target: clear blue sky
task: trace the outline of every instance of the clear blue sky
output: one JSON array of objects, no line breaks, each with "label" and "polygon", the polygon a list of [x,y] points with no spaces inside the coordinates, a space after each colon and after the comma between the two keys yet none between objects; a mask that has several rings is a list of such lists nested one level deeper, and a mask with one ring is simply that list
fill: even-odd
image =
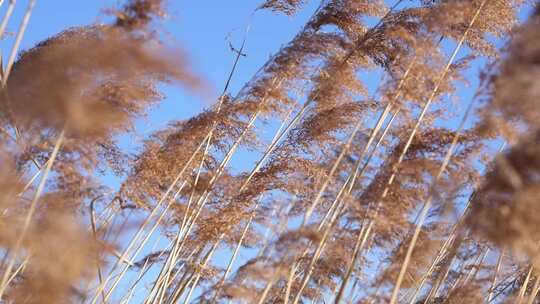
[{"label": "clear blue sky", "polygon": [[[162,23],[167,33],[166,38],[169,43],[181,46],[189,56],[192,68],[211,84],[214,89],[212,94],[216,97],[221,91],[230,70],[234,56],[229,47],[227,37],[239,47],[247,25],[251,22],[251,28],[245,51],[247,57],[242,58],[232,82],[230,92],[234,95],[243,84],[264,64],[271,54],[276,52],[296,34],[314,10],[319,1],[310,1],[298,15],[290,17],[261,10],[251,17],[255,9],[262,1],[250,0],[168,0],[170,17]],[[27,31],[22,43],[22,49],[30,48],[38,42],[60,32],[68,27],[86,25],[98,22],[107,22],[111,18],[103,14],[102,9],[117,6],[124,2],[109,0],[37,0]],[[197,113],[204,107],[209,105],[210,100],[202,100],[200,96],[192,95],[179,88],[165,87],[165,93],[167,97],[160,107],[152,111],[148,119],[138,123],[137,129],[140,136],[123,143],[130,148],[137,147],[137,140],[157,129],[164,127],[170,120],[187,118]],[[12,41],[26,7],[28,0],[19,0],[13,17],[8,25],[8,33],[14,33],[4,41],[0,47],[5,57],[10,50]],[[467,89],[459,95],[465,96],[471,95],[471,90]],[[7,2],[0,9],[0,17],[5,13]],[[218,258],[220,263],[226,260],[226,255],[222,258]],[[111,179],[111,186],[117,183]]]},{"label": "clear blue sky", "polygon": [[[311,1],[302,12],[293,18],[265,11],[258,11],[254,16],[250,17],[261,1],[245,0],[222,1],[218,0],[199,0],[195,1],[179,0],[167,0],[170,15],[161,25],[165,28],[167,42],[181,46],[188,55],[193,69],[213,86],[215,97],[221,91],[232,64],[234,54],[230,51],[227,38],[239,46],[247,25],[251,22],[251,28],[245,52],[248,56],[242,59],[229,91],[234,94],[280,46],[288,42],[301,27],[315,8],[319,1]],[[112,0],[37,0],[27,31],[22,42],[22,49],[27,49],[39,42],[72,26],[88,25],[97,22],[106,22],[111,19],[101,11],[105,8],[118,6],[124,1]],[[189,117],[208,105],[211,100],[202,100],[200,96],[194,96],[181,89],[166,88],[165,92],[167,97],[160,108],[153,111],[149,119],[140,123],[137,130],[147,135],[151,130],[165,126],[167,121]],[[18,0],[13,17],[7,27],[8,36],[0,47],[5,57],[10,50],[12,41],[27,5],[28,0]],[[0,15],[4,14],[8,1],[0,9]]]}]

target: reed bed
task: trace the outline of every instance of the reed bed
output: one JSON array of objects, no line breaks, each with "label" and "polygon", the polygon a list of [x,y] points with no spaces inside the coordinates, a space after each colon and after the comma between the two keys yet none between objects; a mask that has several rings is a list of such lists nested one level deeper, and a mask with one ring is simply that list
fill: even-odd
[{"label": "reed bed", "polygon": [[[535,228],[540,216],[540,3],[523,0],[323,0],[294,38],[274,53],[236,93],[230,87],[248,50],[249,29],[239,47],[231,46],[235,58],[218,99],[192,118],[173,121],[146,137],[137,152],[120,148],[119,139],[135,132],[134,124],[164,99],[163,85],[178,86],[204,99],[209,89],[204,77],[193,70],[183,47],[163,41],[162,26],[171,10],[164,0],[127,0],[119,7],[105,9],[109,22],[69,28],[24,51],[19,49],[37,1],[0,1],[6,11],[0,23],[0,40],[13,42],[10,52],[1,60],[0,129],[0,303],[280,303],[410,303],[540,303],[540,230]],[[261,0],[251,19],[264,10],[294,18],[307,7],[308,0]],[[15,9],[25,10],[14,38],[7,40],[4,34]],[[231,159],[246,152],[256,160],[236,168]],[[111,190],[102,173],[114,174],[121,183]]]}]

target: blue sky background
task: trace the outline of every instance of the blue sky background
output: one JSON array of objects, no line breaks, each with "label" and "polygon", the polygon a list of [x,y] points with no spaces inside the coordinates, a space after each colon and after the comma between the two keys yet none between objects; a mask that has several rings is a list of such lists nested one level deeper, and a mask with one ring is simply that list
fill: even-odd
[{"label": "blue sky background", "polygon": [[[261,1],[247,0],[176,0],[168,0],[169,17],[161,25],[167,34],[163,37],[168,43],[182,47],[187,53],[192,69],[210,84],[213,90],[208,94],[214,98],[206,99],[179,88],[164,86],[166,98],[159,107],[151,111],[149,118],[137,122],[137,136],[123,139],[122,144],[129,149],[136,149],[142,139],[153,131],[163,128],[172,120],[191,117],[215,100],[223,87],[233,62],[235,54],[230,50],[228,39],[237,47],[239,47],[247,25],[251,27],[244,52],[248,55],[241,59],[229,90],[234,96],[245,82],[249,80],[267,59],[298,32],[315,9],[320,1],[310,1],[294,18],[265,11],[253,13]],[[111,18],[103,13],[103,9],[120,5],[122,1],[102,0],[37,0],[27,31],[22,42],[21,49],[27,49],[39,42],[72,26],[88,25],[97,22],[107,22]],[[7,27],[8,37],[0,46],[4,59],[9,53],[13,39],[27,5],[28,0],[18,0],[13,17]],[[248,169],[255,156],[243,152],[233,159],[233,165]],[[474,93],[475,83],[468,88],[462,87],[459,94],[462,98],[460,108],[464,109],[470,95]],[[223,265],[228,259],[228,254],[220,253],[216,261]],[[119,182],[115,179],[107,177],[112,188]],[[5,13],[7,2],[0,9],[0,17]],[[478,73],[474,68],[470,73]],[[371,77],[369,73],[361,77]],[[526,16],[527,12],[523,12],[522,17]],[[462,116],[458,113],[457,120]],[[153,242],[149,242],[150,248]]]},{"label": "blue sky background", "polygon": [[[166,87],[164,92],[167,97],[159,108],[153,110],[149,118],[139,124],[138,129],[142,135],[158,128],[164,127],[168,121],[192,116],[215,100],[221,91],[228,75],[235,55],[229,48],[229,40],[237,47],[239,47],[247,25],[252,24],[245,50],[247,56],[242,58],[230,87],[230,92],[234,95],[238,90],[260,67],[268,58],[295,35],[315,9],[318,1],[311,1],[298,15],[291,17],[260,10],[253,14],[261,1],[246,0],[220,1],[213,0],[181,1],[168,0],[167,5],[169,16],[165,21],[158,24],[165,32],[164,39],[167,43],[179,46],[185,50],[194,71],[210,84],[213,90],[210,95],[214,97],[206,100],[199,95],[193,95],[180,88]],[[39,42],[70,27],[110,21],[110,17],[103,13],[103,9],[121,5],[122,1],[102,0],[55,0],[49,1],[37,0],[20,49],[27,49]],[[19,0],[7,29],[8,36],[0,48],[5,57],[9,52],[15,35],[27,5],[28,0]],[[0,9],[0,14],[3,15],[7,7],[6,2]]]}]

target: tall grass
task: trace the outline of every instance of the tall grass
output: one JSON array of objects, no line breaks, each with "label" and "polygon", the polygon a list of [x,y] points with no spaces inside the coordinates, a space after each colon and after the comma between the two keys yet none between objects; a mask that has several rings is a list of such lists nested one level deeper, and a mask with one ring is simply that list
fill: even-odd
[{"label": "tall grass", "polygon": [[[177,85],[203,95],[207,87],[203,77],[192,71],[181,48],[161,41],[160,24],[168,14],[168,4],[160,0],[127,0],[122,6],[104,11],[112,17],[111,23],[69,28],[25,51],[19,49],[36,1],[30,0],[9,54],[2,61],[0,108],[0,253],[0,303],[306,303],[538,303],[540,287],[538,222],[540,211],[540,4],[522,0],[389,1],[377,0],[323,0],[294,39],[275,52],[236,94],[229,90],[246,52],[249,30],[236,54],[223,90],[214,104],[189,119],[169,122],[166,127],[151,134],[135,154],[119,148],[118,136],[134,133],[134,123],[162,100],[161,84]],[[256,11],[267,10],[294,18],[308,1],[290,0],[262,0]],[[237,169],[230,161],[245,149],[255,157],[254,163]],[[13,11],[22,7],[15,1],[0,4],[7,6],[0,28],[2,40]],[[115,174],[122,183],[111,192],[100,177],[103,172]],[[520,24],[517,13],[532,8],[534,12]],[[465,90],[475,91],[470,100],[460,100]],[[376,84],[364,78],[377,74],[382,75]],[[476,88],[463,89],[471,82]]]}]

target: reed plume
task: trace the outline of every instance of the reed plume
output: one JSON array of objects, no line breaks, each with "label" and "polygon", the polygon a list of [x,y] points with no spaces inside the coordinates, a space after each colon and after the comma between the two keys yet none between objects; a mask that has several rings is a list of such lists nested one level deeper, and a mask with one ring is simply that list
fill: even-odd
[{"label": "reed plume", "polygon": [[[265,10],[298,19],[302,10],[314,9],[299,32],[271,56],[235,93],[230,88],[250,49],[247,33],[240,47],[230,46],[235,56],[222,93],[195,116],[165,122],[160,130],[149,130],[135,150],[119,144],[124,136],[135,135],[135,124],[165,99],[163,86],[178,86],[203,95],[209,89],[203,77],[195,73],[183,48],[163,40],[163,22],[173,13],[167,2],[158,0],[129,0],[118,7],[103,9],[111,22],[70,27],[24,51],[18,51],[19,39],[1,76],[0,133],[0,302],[13,303],[285,303],[462,303],[495,302],[537,303],[540,289],[536,205],[540,196],[539,35],[539,8],[524,0],[387,1],[377,0],[322,0],[316,8],[310,0],[268,0],[257,3],[252,19]],[[2,36],[16,3],[11,1],[0,29]],[[24,34],[33,6],[29,6],[17,38]],[[518,17],[523,9],[535,10],[526,22]],[[114,175],[119,186],[112,186],[103,176]]]}]

